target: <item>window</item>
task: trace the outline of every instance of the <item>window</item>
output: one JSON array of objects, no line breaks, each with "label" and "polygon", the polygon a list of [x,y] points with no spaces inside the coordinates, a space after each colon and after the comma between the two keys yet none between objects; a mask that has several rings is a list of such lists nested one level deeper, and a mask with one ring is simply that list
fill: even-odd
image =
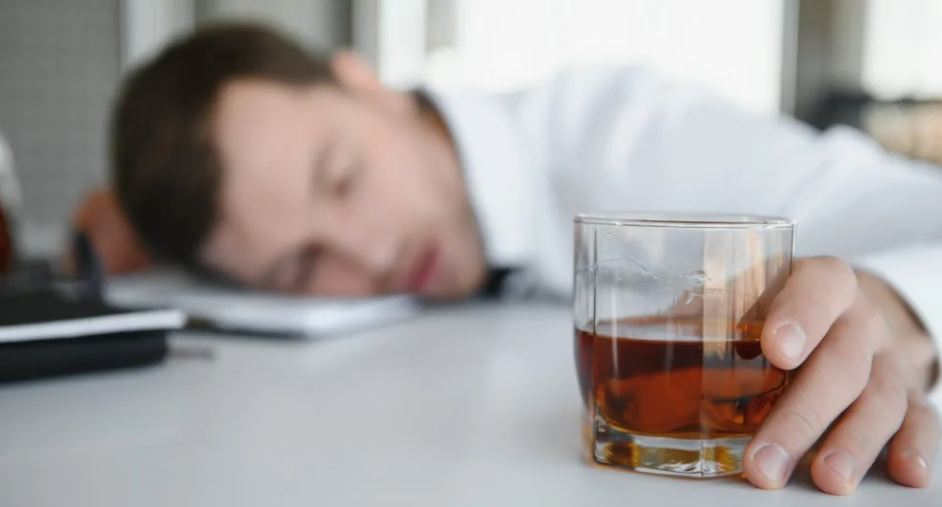
[{"label": "window", "polygon": [[[379,19],[400,19],[404,16],[425,16],[429,44],[402,44],[377,60],[384,76],[393,84],[411,84],[423,80],[433,84],[470,87],[482,90],[507,90],[538,82],[566,65],[596,63],[613,64],[651,64],[677,77],[702,83],[746,107],[765,112],[780,109],[785,0],[466,0],[390,1],[374,0],[368,3],[378,7]],[[386,40],[405,40],[406,33]],[[393,30],[403,22],[387,24]],[[419,60],[413,53],[425,52]]]}]

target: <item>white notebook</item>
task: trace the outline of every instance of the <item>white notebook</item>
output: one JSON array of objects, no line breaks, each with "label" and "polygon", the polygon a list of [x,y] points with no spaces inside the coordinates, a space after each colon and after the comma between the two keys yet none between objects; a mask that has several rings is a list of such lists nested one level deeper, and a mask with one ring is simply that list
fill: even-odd
[{"label": "white notebook", "polygon": [[213,328],[265,335],[292,335],[316,337],[340,334],[383,325],[416,314],[420,303],[408,296],[393,296],[363,299],[337,299],[291,296],[225,287],[198,280],[181,272],[168,269],[160,269],[143,273],[109,279],[105,289],[105,297],[110,303],[118,306],[138,308],[177,308],[184,311],[190,318],[208,322]]}]

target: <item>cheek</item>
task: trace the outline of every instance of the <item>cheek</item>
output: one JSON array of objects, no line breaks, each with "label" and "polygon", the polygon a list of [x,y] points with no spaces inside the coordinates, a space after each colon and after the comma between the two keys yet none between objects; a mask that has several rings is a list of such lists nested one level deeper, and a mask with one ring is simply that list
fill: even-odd
[{"label": "cheek", "polygon": [[397,214],[420,215],[427,220],[440,218],[447,213],[447,205],[452,199],[439,183],[436,173],[418,143],[406,135],[391,135],[377,140],[371,154],[369,163],[374,173],[372,186],[375,197],[389,208],[386,212]]}]

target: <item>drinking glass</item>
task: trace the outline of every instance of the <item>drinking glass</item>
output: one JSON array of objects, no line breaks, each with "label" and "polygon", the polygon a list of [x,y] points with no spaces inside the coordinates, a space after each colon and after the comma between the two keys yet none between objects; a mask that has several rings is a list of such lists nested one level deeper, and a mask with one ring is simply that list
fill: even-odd
[{"label": "drinking glass", "polygon": [[791,375],[769,364],[761,350],[760,338],[768,306],[790,274],[794,245],[795,222],[784,218],[709,214],[632,213],[583,213],[575,218],[575,259],[574,314],[576,366],[585,407],[583,435],[587,457],[595,463],[638,471],[694,477],[714,477],[741,473],[743,448],[788,383]]}]

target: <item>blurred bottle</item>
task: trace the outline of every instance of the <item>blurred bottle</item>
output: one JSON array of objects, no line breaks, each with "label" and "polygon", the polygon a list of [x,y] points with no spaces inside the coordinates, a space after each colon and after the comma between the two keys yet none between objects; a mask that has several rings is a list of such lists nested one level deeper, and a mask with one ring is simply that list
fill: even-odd
[{"label": "blurred bottle", "polygon": [[0,275],[7,273],[12,268],[14,253],[11,227],[2,206],[0,206]]},{"label": "blurred bottle", "polygon": [[12,269],[15,257],[14,227],[15,227],[14,215],[19,206],[19,190],[13,169],[13,157],[0,132],[0,274],[6,273]]}]

